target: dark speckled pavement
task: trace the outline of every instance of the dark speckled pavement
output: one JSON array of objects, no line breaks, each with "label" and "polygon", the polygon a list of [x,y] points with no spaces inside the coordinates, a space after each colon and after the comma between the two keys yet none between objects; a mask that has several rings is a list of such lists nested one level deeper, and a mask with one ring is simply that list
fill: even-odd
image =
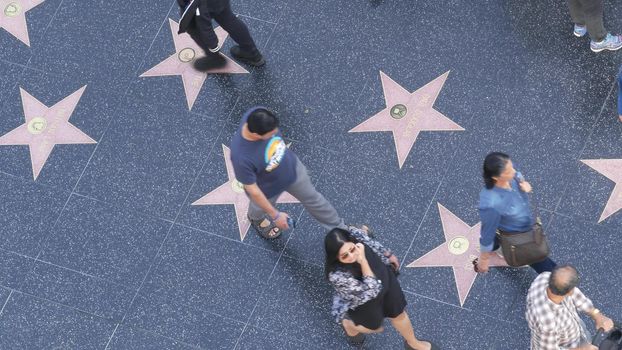
[{"label": "dark speckled pavement", "polygon": [[[563,1],[455,0],[422,1],[402,0],[233,0],[232,8],[249,27],[268,63],[259,69],[243,65],[249,74],[207,74],[190,109],[181,76],[140,77],[145,72],[176,53],[169,20],[180,20],[176,1],[12,0],[22,6],[40,2],[25,13],[29,46],[7,30],[0,30],[0,138],[22,125],[34,136],[52,124],[37,124],[42,113],[32,100],[25,114],[21,89],[48,108],[87,85],[70,116],[69,123],[97,143],[78,141],[55,145],[35,179],[30,155],[45,156],[43,149],[0,141],[0,349],[349,349],[342,330],[330,317],[332,289],[323,278],[323,231],[299,203],[278,206],[298,219],[298,227],[275,241],[266,241],[251,230],[241,241],[234,205],[190,205],[229,180],[223,154],[244,110],[259,103],[276,111],[291,147],[308,167],[313,182],[348,222],[369,224],[381,242],[394,251],[403,265],[400,278],[417,336],[435,341],[442,349],[529,349],[529,330],[524,318],[526,292],[535,275],[530,269],[497,268],[475,280],[462,306],[451,267],[405,267],[445,241],[438,203],[469,226],[476,226],[481,163],[488,151],[507,151],[534,188],[557,262],[575,264],[582,275],[581,289],[606,314],[622,322],[622,293],[619,288],[622,211],[615,211],[598,222],[617,183],[581,160],[622,159],[622,125],[616,115],[617,76],[622,53],[589,51],[589,38],[574,38],[568,11]],[[422,119],[435,111],[460,127],[439,131],[440,118],[428,120],[427,129],[405,124],[417,137],[401,164],[391,131],[348,132],[387,108],[380,71],[410,94],[449,71],[436,99],[418,114]],[[387,320],[385,333],[368,336],[364,349],[401,349],[403,341]],[[622,3],[607,0],[605,22],[611,32],[622,31]],[[229,37],[223,46],[225,54],[234,43]]]}]

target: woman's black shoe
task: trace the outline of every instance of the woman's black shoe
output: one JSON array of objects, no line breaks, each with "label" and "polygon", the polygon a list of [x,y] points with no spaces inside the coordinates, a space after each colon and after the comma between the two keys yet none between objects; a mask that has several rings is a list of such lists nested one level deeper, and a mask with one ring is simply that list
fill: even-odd
[{"label": "woman's black shoe", "polygon": [[359,346],[363,344],[365,340],[365,334],[361,333],[356,334],[358,335],[352,336],[351,336],[346,333],[346,337],[349,344],[355,346]]}]

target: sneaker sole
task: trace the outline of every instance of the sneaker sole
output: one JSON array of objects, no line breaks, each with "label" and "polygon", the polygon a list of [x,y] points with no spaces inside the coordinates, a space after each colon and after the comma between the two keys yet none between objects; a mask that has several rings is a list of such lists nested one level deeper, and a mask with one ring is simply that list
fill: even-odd
[{"label": "sneaker sole", "polygon": [[261,67],[261,66],[265,65],[266,62],[264,58],[263,58],[258,62],[256,62],[246,61],[247,64],[257,67]]},{"label": "sneaker sole", "polygon": [[265,65],[266,62],[265,59],[261,58],[263,59],[258,62],[248,62],[248,64],[249,64],[256,67],[260,67],[264,65]]},{"label": "sneaker sole", "polygon": [[235,59],[243,63],[253,66],[258,67],[263,66],[266,62],[264,58],[257,62],[251,61],[247,59],[233,56]]},{"label": "sneaker sole", "polygon": [[573,32],[574,36],[578,37],[582,37],[585,36],[586,33],[580,34],[576,32]]},{"label": "sneaker sole", "polygon": [[616,51],[620,49],[622,49],[622,46],[618,46],[620,47],[612,48],[607,48],[595,49],[591,47],[590,46],[591,50],[592,51],[597,53],[605,50],[613,51]]}]

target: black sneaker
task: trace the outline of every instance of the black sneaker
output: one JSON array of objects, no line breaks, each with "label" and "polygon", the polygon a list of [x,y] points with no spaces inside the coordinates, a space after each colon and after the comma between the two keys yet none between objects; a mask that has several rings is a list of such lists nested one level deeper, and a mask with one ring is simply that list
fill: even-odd
[{"label": "black sneaker", "polygon": [[197,70],[203,72],[207,71],[211,69],[221,68],[226,65],[226,60],[222,55],[218,54],[210,54],[206,56],[196,59],[193,63],[193,67]]},{"label": "black sneaker", "polygon": [[260,52],[256,49],[250,53],[242,51],[238,45],[234,45],[236,46],[231,47],[230,52],[233,57],[242,62],[250,65],[259,67],[265,65],[265,60]]}]

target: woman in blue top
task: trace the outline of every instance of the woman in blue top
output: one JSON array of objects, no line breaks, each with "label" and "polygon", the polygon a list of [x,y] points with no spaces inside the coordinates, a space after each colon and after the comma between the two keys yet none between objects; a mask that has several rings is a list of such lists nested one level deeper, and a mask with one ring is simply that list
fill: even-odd
[{"label": "woman in blue top", "polygon": [[[535,220],[530,207],[528,194],[532,189],[530,184],[522,178],[521,174],[515,170],[509,156],[499,152],[493,152],[486,156],[483,167],[483,174],[485,187],[480,193],[479,211],[481,220],[480,249],[480,256],[477,263],[477,270],[483,273],[487,272],[489,267],[489,258],[501,246],[496,234],[497,230],[510,233],[526,232],[532,229]],[[530,265],[538,274],[547,271],[551,271],[557,264],[548,257],[544,260]]]}]

